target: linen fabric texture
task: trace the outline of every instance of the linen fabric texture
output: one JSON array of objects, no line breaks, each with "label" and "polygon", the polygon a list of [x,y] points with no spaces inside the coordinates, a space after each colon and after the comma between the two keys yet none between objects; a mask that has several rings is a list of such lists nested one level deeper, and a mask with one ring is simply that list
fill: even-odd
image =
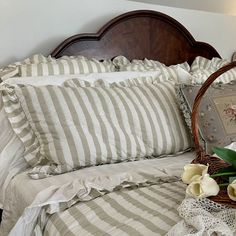
[{"label": "linen fabric texture", "polygon": [[167,66],[159,61],[151,60],[145,58],[144,60],[139,60],[135,59],[131,61],[129,61],[126,57],[122,56],[116,56],[112,61],[113,63],[119,71],[159,71],[160,73],[160,78],[168,80],[170,78],[181,83],[184,81],[184,83],[188,83],[190,77],[189,70],[190,72],[190,67],[187,62],[182,63],[182,64]]},{"label": "linen fabric texture", "polygon": [[[190,69],[191,79],[191,83],[194,84],[203,84],[208,78],[211,74],[217,71],[217,70],[230,63],[228,60],[219,58],[213,58],[210,60],[206,58],[199,56],[197,57],[196,57],[192,64]],[[224,73],[216,79],[213,83],[221,83],[225,84],[235,80],[236,76],[236,69],[234,68]]]},{"label": "linen fabric texture", "polygon": [[46,57],[41,54],[35,54],[27,58],[22,61],[19,61],[2,68],[0,68],[0,82],[8,79],[13,77],[17,77],[21,76],[20,72],[19,67],[23,65],[34,64],[45,63],[49,62],[53,60],[53,58],[49,56],[50,57]]},{"label": "linen fabric texture", "polygon": [[83,56],[64,56],[57,59],[50,56],[46,57],[41,54],[35,54],[23,60],[9,65],[5,67],[0,69],[0,79],[3,81],[13,77],[47,76],[48,75],[63,75],[78,74],[99,73],[108,72],[112,72],[116,71],[116,67],[111,60],[105,60],[102,62],[95,59],[89,59]]},{"label": "linen fabric texture", "polygon": [[82,87],[42,86],[36,87],[28,85],[3,86],[2,91],[5,111],[14,130],[25,146],[25,159],[32,166],[44,166],[44,175],[58,174],[87,166],[126,161],[136,160],[149,157],[158,157],[183,151],[190,147],[190,140],[188,131],[185,125],[176,102],[174,83],[166,82],[148,83],[142,80],[139,84],[132,85],[131,81],[127,82],[129,86],[118,86],[119,83],[107,86],[93,87]]},{"label": "linen fabric texture", "polygon": [[99,61],[95,59],[89,59],[83,56],[73,57],[72,57],[65,56],[58,59],[55,59],[46,63],[32,64],[24,65],[20,66],[20,70],[21,76],[27,77],[28,76],[39,76],[58,75],[81,74],[97,73],[112,72],[116,71],[116,69],[112,62],[110,60],[106,60],[102,62]]}]

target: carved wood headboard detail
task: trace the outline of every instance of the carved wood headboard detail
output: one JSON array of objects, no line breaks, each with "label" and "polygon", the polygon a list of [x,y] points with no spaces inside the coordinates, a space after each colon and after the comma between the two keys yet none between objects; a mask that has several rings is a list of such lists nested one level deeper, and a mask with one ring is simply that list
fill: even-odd
[{"label": "carved wood headboard detail", "polygon": [[186,28],[177,21],[169,16],[159,12],[144,10],[139,10],[123,14],[113,19],[106,24],[95,34],[81,34],[75,35],[67,39],[58,46],[51,54],[53,56],[57,58],[66,55],[83,55],[90,58],[92,57],[100,60],[107,59],[111,59],[118,55],[123,55],[130,59],[142,59],[146,58],[150,59],[157,60],[168,65],[181,63],[187,61],[191,64],[194,58],[199,55],[210,59],[213,57],[220,57],[217,51],[210,45],[206,43],[196,41]]}]

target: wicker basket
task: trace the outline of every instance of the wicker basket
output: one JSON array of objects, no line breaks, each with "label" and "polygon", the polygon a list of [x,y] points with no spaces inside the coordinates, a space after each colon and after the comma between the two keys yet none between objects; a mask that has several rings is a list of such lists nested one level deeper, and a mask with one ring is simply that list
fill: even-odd
[{"label": "wicker basket", "polygon": [[[192,163],[210,164],[209,165],[209,174],[212,174],[216,172],[220,169],[229,165],[222,160],[218,158],[211,156],[206,153],[205,152],[201,145],[199,141],[199,136],[197,120],[198,109],[203,96],[212,83],[221,75],[231,69],[235,67],[236,67],[236,61],[232,62],[225,66],[221,68],[210,76],[203,84],[198,93],[194,101],[192,113],[192,131],[195,147],[197,157],[196,157]],[[231,200],[228,196],[226,188],[222,188],[217,196],[209,198],[217,203],[221,203],[227,205],[231,207],[236,208],[236,202]],[[218,183],[221,180],[217,180]]]}]

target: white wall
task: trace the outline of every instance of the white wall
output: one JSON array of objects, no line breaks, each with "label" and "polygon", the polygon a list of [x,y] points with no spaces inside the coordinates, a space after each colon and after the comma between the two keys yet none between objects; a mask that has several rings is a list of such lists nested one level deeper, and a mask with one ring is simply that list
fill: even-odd
[{"label": "white wall", "polygon": [[214,12],[226,14],[231,15],[236,15],[236,4],[235,0],[185,0],[130,0],[132,1],[150,3],[154,4],[167,6],[180,8],[189,9],[200,10],[210,12]]},{"label": "white wall", "polygon": [[170,15],[179,21],[192,33],[196,40],[205,41],[213,45],[223,57],[230,58],[236,47],[236,23],[236,17],[221,14],[167,7],[124,0],[31,0],[0,0],[0,65],[5,65],[11,62],[22,59],[34,53],[42,53],[46,55],[64,39],[76,33],[95,32],[105,23],[110,19],[120,14],[131,10],[144,9],[148,9],[160,11]]}]

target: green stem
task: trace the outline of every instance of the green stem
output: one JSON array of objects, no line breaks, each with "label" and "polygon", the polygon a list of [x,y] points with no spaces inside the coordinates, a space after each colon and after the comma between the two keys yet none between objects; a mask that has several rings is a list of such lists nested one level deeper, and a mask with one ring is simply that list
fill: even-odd
[{"label": "green stem", "polygon": [[218,187],[224,187],[229,185],[229,183],[223,183],[218,185],[220,186]]},{"label": "green stem", "polygon": [[227,172],[223,173],[219,173],[210,175],[210,177],[215,178],[213,177],[226,176],[236,175],[236,172]]}]

